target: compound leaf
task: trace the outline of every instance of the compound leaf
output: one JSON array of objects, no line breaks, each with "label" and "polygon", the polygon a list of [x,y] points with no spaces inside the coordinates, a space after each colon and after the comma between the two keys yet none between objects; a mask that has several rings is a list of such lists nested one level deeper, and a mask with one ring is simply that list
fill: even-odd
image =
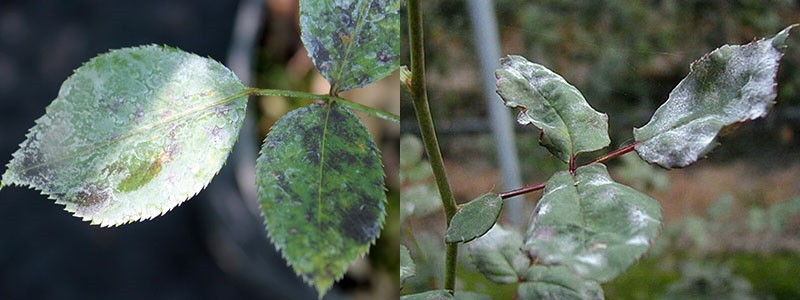
[{"label": "compound leaf", "polygon": [[416,267],[412,259],[408,250],[405,245],[400,245],[400,278],[401,290],[405,280],[416,275]]},{"label": "compound leaf", "polygon": [[690,73],[676,87],[670,94],[668,100],[656,110],[651,120],[641,128],[634,129],[634,136],[637,143],[636,150],[643,159],[666,168],[683,167],[693,163],[706,154],[717,145],[715,140],[720,131],[726,126],[766,116],[776,97],[776,74],[789,32],[796,25],[792,25],[771,38],[757,41],[744,45],[725,45],[709,53],[690,65]]},{"label": "compound leaf", "polygon": [[613,182],[604,165],[596,163],[583,167],[577,168],[575,176],[566,171],[558,172],[548,181],[543,195],[534,212],[531,225],[527,233],[524,249],[541,264],[568,267],[581,277],[602,283],[612,279],[625,270],[648,249],[660,229],[661,213],[658,202],[626,186]]},{"label": "compound leaf", "polygon": [[261,206],[270,238],[296,272],[305,280],[314,286],[321,296],[331,287],[334,281],[342,277],[352,261],[364,255],[380,233],[385,217],[384,177],[381,159],[377,147],[361,122],[351,111],[337,104],[313,104],[287,113],[273,126],[264,142],[257,163],[256,179]]},{"label": "compound leaf", "polygon": [[496,71],[498,93],[504,101],[505,105],[513,108],[518,107],[522,109],[517,118],[517,122],[523,125],[532,124],[541,130],[540,144],[544,146],[554,155],[566,163],[578,153],[597,150],[609,145],[608,126],[607,116],[594,110],[586,101],[578,89],[565,81],[562,77],[543,66],[529,61],[523,57],[511,55],[501,59],[501,68]]},{"label": "compound leaf", "polygon": [[518,286],[518,293],[519,299],[565,300],[575,300],[604,299],[603,291],[600,285],[596,281],[583,279],[568,268],[564,266],[551,266],[533,265],[527,272],[524,279],[525,281]]},{"label": "compound leaf", "polygon": [[527,269],[531,264],[530,259],[521,249],[523,242],[521,234],[513,230],[507,230],[496,224],[487,234],[475,240],[469,244],[468,250],[473,262],[480,272],[488,279],[496,283],[506,284],[516,282],[523,277]]},{"label": "compound leaf", "polygon": [[331,91],[335,96],[338,92],[363,86],[386,76],[398,67],[400,32],[399,12],[400,0],[349,0],[329,1],[303,0],[300,4],[300,16],[301,38],[316,67],[331,84]]},{"label": "compound leaf", "polygon": [[491,229],[496,222],[502,209],[502,199],[498,194],[487,193],[469,202],[459,209],[452,219],[445,236],[446,243],[468,242],[484,234]]},{"label": "compound leaf", "polygon": [[8,165],[2,179],[2,185],[25,185],[39,190],[76,216],[103,226],[111,226],[160,216],[203,189],[224,163],[238,135],[245,113],[246,89],[231,71],[218,62],[170,47],[150,45],[114,50],[97,56],[76,70],[62,85],[57,96],[31,129]]}]

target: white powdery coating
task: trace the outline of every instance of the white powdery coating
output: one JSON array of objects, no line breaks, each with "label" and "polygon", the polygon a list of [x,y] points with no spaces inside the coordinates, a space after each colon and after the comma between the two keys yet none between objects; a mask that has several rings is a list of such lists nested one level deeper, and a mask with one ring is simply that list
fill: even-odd
[{"label": "white powdery coating", "polygon": [[64,82],[57,97],[32,129],[16,153],[3,177],[3,183],[29,186],[43,192],[77,216],[103,226],[118,225],[161,215],[199,192],[220,169],[237,137],[244,114],[245,98],[229,99],[233,95],[243,91],[244,87],[232,72],[217,62],[172,48],[151,45],[117,50],[97,56],[80,68]]},{"label": "white powdery coating", "polygon": [[625,242],[626,245],[637,246],[647,246],[649,245],[649,241],[646,235],[637,235]]}]

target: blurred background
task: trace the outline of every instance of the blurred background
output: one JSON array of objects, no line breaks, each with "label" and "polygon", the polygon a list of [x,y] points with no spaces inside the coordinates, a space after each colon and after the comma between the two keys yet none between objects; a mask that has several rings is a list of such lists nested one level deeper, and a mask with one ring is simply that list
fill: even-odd
[{"label": "blurred background", "polygon": [[[252,98],[242,135],[225,167],[200,194],[161,217],[114,228],[99,228],[74,217],[36,191],[18,187],[5,187],[0,194],[0,299],[317,299],[316,292],[301,281],[285,263],[268,240],[255,198],[254,175],[255,156],[270,126],[285,112],[312,102],[304,99]],[[7,161],[48,104],[54,99],[62,82],[85,61],[110,49],[148,44],[166,44],[223,62],[249,86],[327,93],[329,89],[325,80],[317,73],[299,39],[297,0],[248,0],[234,1],[178,0],[103,1],[95,0],[49,1],[11,1],[0,1],[0,161]],[[325,299],[396,299],[398,278],[399,210],[398,150],[400,126],[362,115],[363,121],[382,150],[387,179],[389,217],[380,238],[365,258],[358,260]],[[396,74],[370,86],[343,94],[345,98],[399,114],[399,80]]]},{"label": "blurred background", "polygon": [[[459,204],[485,193],[506,191],[517,187],[509,169],[524,183],[540,183],[565,166],[538,144],[539,132],[532,127],[522,127],[514,122],[517,111],[502,108],[506,125],[493,124],[490,104],[502,107],[502,101],[484,87],[485,75],[493,76],[494,67],[483,66],[480,58],[499,41],[493,63],[502,55],[517,54],[546,66],[580,89],[593,108],[608,114],[612,144],[608,149],[582,156],[581,162],[632,142],[632,128],[642,126],[688,71],[690,62],[724,44],[740,44],[771,35],[800,20],[800,4],[789,0],[757,1],[618,0],[598,1],[545,1],[493,0],[497,39],[480,32],[492,27],[480,20],[488,10],[477,1],[424,1],[429,97],[450,181]],[[665,225],[654,248],[626,273],[603,286],[608,299],[800,299],[797,275],[800,271],[800,126],[800,32],[793,32],[779,71],[777,104],[766,118],[746,123],[719,139],[722,144],[705,159],[688,168],[668,171],[645,164],[633,153],[608,162],[612,177],[656,198],[663,207]],[[404,91],[402,98],[401,178],[401,209],[402,243],[410,249],[418,274],[406,281],[403,294],[443,287],[443,215],[429,167],[423,157],[411,101]],[[461,247],[457,289],[489,294],[495,299],[511,299],[517,286],[492,284],[474,269],[465,247]],[[541,192],[530,193],[503,211],[500,224],[523,232]],[[499,143],[496,129],[508,125],[512,143]],[[514,167],[503,163],[506,153],[516,152]],[[403,44],[404,62],[408,62],[407,44]]]}]

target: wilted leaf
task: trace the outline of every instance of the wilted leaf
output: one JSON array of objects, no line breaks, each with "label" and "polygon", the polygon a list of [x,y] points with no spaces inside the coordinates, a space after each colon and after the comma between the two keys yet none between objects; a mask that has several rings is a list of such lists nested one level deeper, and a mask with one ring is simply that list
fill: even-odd
[{"label": "wilted leaf", "polygon": [[567,162],[578,153],[593,151],[606,147],[609,143],[607,116],[594,110],[586,101],[578,89],[568,83],[560,76],[541,65],[533,63],[520,56],[512,55],[501,59],[501,68],[496,71],[498,93],[502,98],[506,106],[512,107],[518,107],[522,109],[516,121],[523,125],[532,124],[541,130],[540,143],[562,161]]},{"label": "wilted leaf", "polygon": [[707,54],[692,64],[690,72],[670,94],[669,98],[655,113],[650,121],[641,128],[634,129],[634,136],[637,143],[636,150],[643,159],[666,168],[683,167],[691,164],[706,154],[717,145],[715,141],[718,134],[725,126],[754,119],[765,116],[773,105],[776,97],[776,75],[780,60],[786,47],[785,41],[793,24],[770,39],[764,39],[744,45],[725,45]]},{"label": "wilted leaf", "polygon": [[525,273],[531,263],[529,257],[521,249],[523,243],[521,234],[513,230],[505,230],[499,225],[495,225],[487,234],[475,240],[469,244],[469,252],[473,262],[481,273],[490,280],[496,283],[500,283],[505,284],[517,282]]},{"label": "wilted leaf", "polygon": [[336,104],[313,104],[288,113],[273,126],[264,142],[257,164],[257,174],[256,178],[261,205],[270,238],[296,272],[307,281],[315,286],[321,296],[330,288],[334,281],[342,277],[352,261],[366,253],[379,234],[385,217],[384,175],[378,150],[369,134],[356,116],[350,111]]},{"label": "wilted leaf", "polygon": [[446,243],[468,242],[484,234],[491,229],[496,222],[502,209],[503,199],[498,194],[487,193],[471,201],[459,209],[452,219],[445,236]]},{"label": "wilted leaf", "polygon": [[45,115],[38,119],[8,165],[2,179],[4,185],[26,185],[41,191],[76,216],[103,226],[117,225],[159,216],[199,192],[221,168],[236,139],[244,117],[246,102],[246,89],[232,72],[216,61],[168,47],[151,45],[115,50],[97,56],[79,68],[63,83],[55,100],[47,107]]},{"label": "wilted leaf", "polygon": [[400,0],[348,0],[330,1],[302,0],[300,4],[300,16],[301,38],[316,67],[331,84],[331,91],[335,94],[342,91],[363,86],[386,76],[398,67],[400,32],[399,12]]},{"label": "wilted leaf", "polygon": [[592,280],[586,280],[581,278],[568,268],[563,266],[547,266],[535,265],[530,268],[526,274],[525,281],[518,286],[518,293],[519,299],[563,300],[585,300],[604,299],[603,291],[600,285],[596,282]]},{"label": "wilted leaf", "polygon": [[401,290],[406,279],[413,277],[416,273],[416,267],[411,257],[408,249],[404,245],[400,245],[400,278]]},{"label": "wilted leaf", "polygon": [[524,248],[541,264],[566,266],[583,278],[595,280],[601,283],[612,279],[625,270],[648,249],[659,230],[661,217],[660,206],[656,201],[626,186],[613,182],[604,165],[597,163],[577,169],[575,177],[566,171],[556,173],[548,182],[543,195],[534,212],[531,226],[527,234]]}]

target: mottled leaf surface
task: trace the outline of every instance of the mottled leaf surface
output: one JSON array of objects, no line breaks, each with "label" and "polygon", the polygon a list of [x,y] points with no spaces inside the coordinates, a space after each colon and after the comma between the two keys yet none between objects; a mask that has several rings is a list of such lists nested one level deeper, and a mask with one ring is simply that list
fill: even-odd
[{"label": "mottled leaf surface", "polygon": [[594,110],[587,102],[577,88],[569,84],[562,77],[543,66],[529,61],[523,57],[511,55],[501,59],[501,68],[496,71],[496,79],[497,91],[503,100],[506,106],[521,108],[516,122],[524,125],[532,124],[541,130],[540,143],[562,161],[567,162],[578,153],[593,151],[606,147],[609,143],[607,116]]},{"label": "mottled leaf surface", "polygon": [[469,253],[473,263],[486,278],[496,283],[506,284],[517,282],[523,277],[531,263],[530,258],[521,249],[523,242],[522,235],[514,230],[507,230],[496,224],[487,234],[471,242],[468,247]]},{"label": "mottled leaf surface", "polygon": [[541,264],[567,267],[583,278],[594,280],[602,283],[612,279],[625,270],[648,249],[660,229],[661,215],[660,206],[655,200],[626,186],[613,182],[604,165],[597,163],[578,168],[574,176],[566,171],[556,173],[547,183],[543,195],[534,212],[525,242],[524,249]]},{"label": "mottled leaf surface", "polygon": [[45,114],[37,120],[7,166],[2,178],[2,185],[25,185],[41,191],[76,216],[103,226],[117,225],[159,216],[199,192],[221,168],[235,141],[244,117],[246,102],[245,88],[232,72],[218,62],[173,48],[152,45],[114,50],[97,56],[76,70],[62,85],[56,98],[47,108]]},{"label": "mottled leaf surface", "polygon": [[780,60],[786,47],[785,42],[793,25],[771,38],[757,41],[744,45],[725,45],[707,54],[692,64],[689,73],[670,94],[668,99],[655,113],[650,121],[641,128],[634,129],[634,136],[637,143],[636,150],[643,159],[666,168],[683,167],[691,164],[706,154],[716,146],[715,138],[725,126],[765,116],[773,105],[776,97],[776,76]]},{"label": "mottled leaf surface", "polygon": [[489,231],[496,222],[502,209],[503,202],[500,196],[492,193],[487,193],[469,202],[459,209],[452,219],[445,236],[446,243],[469,242]]},{"label": "mottled leaf surface", "polygon": [[550,266],[534,265],[527,272],[524,279],[525,281],[518,286],[518,293],[519,299],[563,300],[589,300],[604,299],[603,291],[600,285],[596,281],[583,279],[575,274],[574,271],[564,266]]},{"label": "mottled leaf surface", "polygon": [[257,163],[257,183],[259,196],[269,235],[272,241],[296,272],[315,287],[322,296],[335,281],[342,277],[352,261],[366,253],[379,234],[385,217],[384,177],[381,159],[377,147],[361,122],[350,110],[335,104],[313,104],[287,113],[273,126],[264,142]]},{"label": "mottled leaf surface", "polygon": [[405,245],[400,245],[400,278],[401,290],[406,279],[413,277],[416,273],[416,267],[412,259],[408,250]]},{"label": "mottled leaf surface", "polygon": [[363,86],[386,76],[398,67],[400,32],[399,12],[400,0],[344,0],[330,1],[302,0],[300,4],[300,16],[301,38],[315,66],[331,84],[333,93]]}]

